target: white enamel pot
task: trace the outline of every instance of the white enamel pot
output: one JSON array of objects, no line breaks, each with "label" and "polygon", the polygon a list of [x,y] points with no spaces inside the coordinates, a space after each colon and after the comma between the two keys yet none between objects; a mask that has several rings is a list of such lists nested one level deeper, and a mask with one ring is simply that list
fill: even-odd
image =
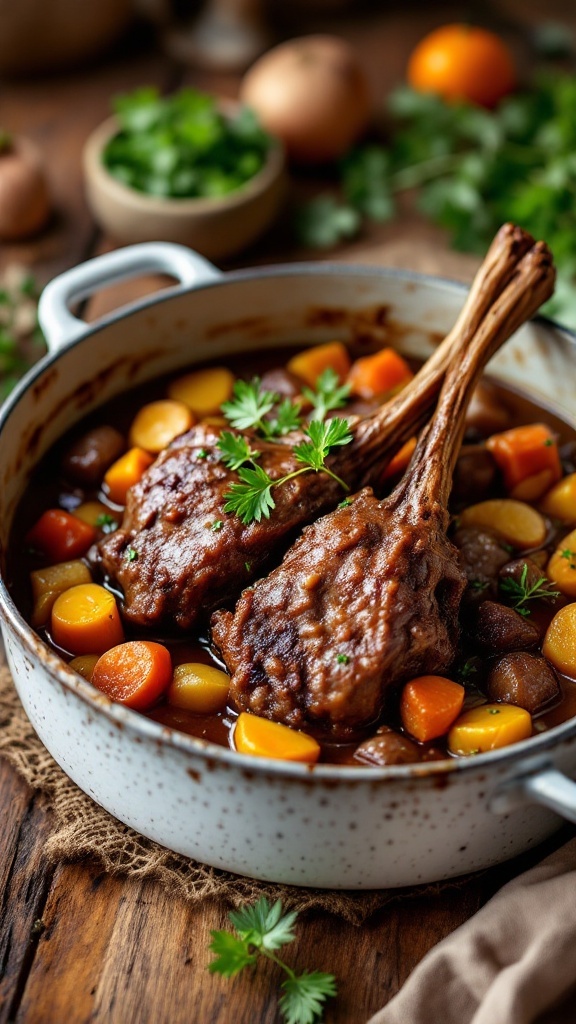
[{"label": "white enamel pot", "polygon": [[[494,865],[537,844],[558,826],[562,817],[576,820],[576,719],[506,749],[473,758],[386,768],[307,766],[244,756],[166,728],[108,700],[59,660],[23,621],[2,580],[0,602],[7,655],[21,701],[43,743],[73,781],[120,820],[168,848],[212,865],[254,877],[306,886],[360,889],[418,884]],[[95,407],[130,386],[201,360],[221,361],[242,350],[343,339],[392,341],[404,352],[426,358],[437,339],[451,327],[463,302],[463,288],[450,282],[372,267],[308,264],[241,271],[223,275],[195,253],[175,245],[151,243],[112,252],[65,273],[45,288],[39,314],[50,352],[27,376],[0,412],[0,540],[4,554],[17,504],[39,457],[70,426]],[[575,425],[576,340],[544,320],[525,325],[490,365],[491,374],[524,390]],[[89,327],[72,315],[70,304],[117,280],[153,271],[171,273],[179,285],[125,308]]]}]

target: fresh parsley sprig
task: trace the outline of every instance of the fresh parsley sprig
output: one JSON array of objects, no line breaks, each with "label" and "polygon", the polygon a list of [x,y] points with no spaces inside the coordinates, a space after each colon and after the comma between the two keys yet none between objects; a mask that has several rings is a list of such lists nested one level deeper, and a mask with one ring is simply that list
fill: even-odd
[{"label": "fresh parsley sprig", "polygon": [[238,470],[241,466],[247,462],[255,463],[261,454],[258,450],[252,449],[250,444],[244,437],[234,434],[229,431],[223,431],[220,436],[216,446],[220,450],[222,460],[227,467],[233,471]]},{"label": "fresh parsley sprig", "polygon": [[266,436],[267,428],[264,422],[264,418],[272,409],[278,400],[278,395],[274,392],[261,389],[261,379],[255,376],[250,382],[240,379],[236,380],[233,387],[233,395],[230,400],[222,404],[221,410],[232,426],[239,430],[258,429]]},{"label": "fresh parsley sprig", "polygon": [[333,448],[348,444],[352,439],[347,420],[334,419],[327,422],[311,421],[304,431],[306,439],[295,446],[293,452],[297,461],[303,464],[301,468],[274,479],[250,457],[251,466],[243,465],[237,470],[241,482],[231,484],[230,490],[224,494],[225,503],[223,511],[236,513],[246,526],[254,521],[260,522],[262,517],[269,518],[271,512],[276,506],[271,490],[306,472],[324,472],[338,482],[346,492],[349,486],[324,463]]},{"label": "fresh parsley sprig", "polygon": [[560,596],[560,592],[550,589],[550,581],[544,576],[539,577],[532,585],[528,583],[528,565],[525,561],[519,581],[511,577],[502,580],[500,584],[501,591],[510,599],[515,610],[524,617],[530,615],[531,608],[525,607],[529,601],[538,600],[554,599]]},{"label": "fresh parsley sprig", "polygon": [[349,383],[340,384],[340,378],[334,369],[328,368],[320,374],[317,380],[315,390],[304,386],[302,393],[314,407],[310,418],[320,420],[324,419],[329,411],[339,409],[344,407],[350,395],[351,388]]},{"label": "fresh parsley sprig", "polygon": [[279,1001],[279,1009],[287,1024],[313,1024],[320,1020],[326,998],[336,995],[336,983],[334,975],[318,971],[306,972],[298,976],[275,952],[295,939],[294,927],[298,912],[292,911],[284,914],[280,899],[272,905],[262,896],[253,906],[246,906],[228,915],[236,934],[224,930],[211,932],[212,940],[209,948],[216,956],[207,966],[211,973],[218,973],[226,977],[233,977],[248,966],[253,966],[261,955],[271,960],[281,968],[287,976],[281,985],[282,995]]}]

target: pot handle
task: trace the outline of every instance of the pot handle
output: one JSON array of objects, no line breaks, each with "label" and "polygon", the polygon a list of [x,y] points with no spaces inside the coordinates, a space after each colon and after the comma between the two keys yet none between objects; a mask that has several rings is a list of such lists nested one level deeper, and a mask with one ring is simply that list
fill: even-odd
[{"label": "pot handle", "polygon": [[533,803],[549,808],[567,820],[576,823],[576,783],[558,770],[550,766],[543,766],[537,770],[518,776],[504,783],[497,789],[490,802],[490,809],[498,814],[504,814],[522,805]]},{"label": "pot handle", "polygon": [[[64,272],[49,283],[43,291],[39,301],[38,318],[50,352],[54,353],[69,343],[78,340],[94,328],[94,324],[89,324],[70,313],[70,304],[87,298],[100,288],[149,273],[164,273],[176,278],[179,284],[170,290],[174,293],[186,288],[197,287],[221,277],[222,273],[200,254],[182,245],[164,242],[152,242],[129,246],[98,256]],[[154,292],[150,297],[138,302],[139,307],[155,301],[156,296]]]}]

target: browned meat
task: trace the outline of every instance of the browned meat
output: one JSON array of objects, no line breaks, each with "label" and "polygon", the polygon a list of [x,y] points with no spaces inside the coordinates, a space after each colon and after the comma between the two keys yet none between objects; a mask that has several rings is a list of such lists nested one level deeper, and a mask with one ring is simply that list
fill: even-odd
[{"label": "browned meat", "polygon": [[451,506],[456,509],[461,509],[466,504],[472,504],[485,499],[493,486],[496,478],[497,472],[496,464],[491,454],[484,445],[463,445],[456,464],[451,497]]},{"label": "browned meat", "polygon": [[465,594],[465,605],[475,605],[491,597],[495,598],[498,594],[498,576],[500,569],[510,560],[510,553],[502,545],[501,539],[493,532],[485,528],[459,527],[453,536],[453,542],[458,549],[459,562],[466,575],[467,587]]},{"label": "browned meat", "polygon": [[376,734],[360,744],[354,752],[354,759],[364,764],[391,765],[414,763],[421,761],[421,751],[416,743],[387,726],[383,726],[378,729]]},{"label": "browned meat", "polygon": [[62,461],[62,471],[71,481],[88,486],[98,486],[110,465],[121,455],[125,448],[125,442],[121,433],[112,426],[102,425],[91,430],[74,442],[65,454]]},{"label": "browned meat", "polygon": [[539,640],[540,634],[534,624],[513,609],[496,601],[487,600],[482,603],[477,610],[473,620],[473,626],[471,634],[479,648],[487,652],[497,652],[519,650],[535,647]]},{"label": "browned meat", "polygon": [[459,630],[458,617],[466,577],[458,562],[457,551],[446,535],[449,518],[447,507],[453,471],[463,433],[467,403],[484,364],[497,348],[552,293],[554,276],[549,251],[539,242],[521,261],[516,277],[496,302],[462,356],[446,375],[436,413],[419,441],[408,473],[388,498],[380,503],[369,488],[360,492],[348,507],[339,508],[307,528],[276,570],[243,593],[234,613],[221,611],[213,615],[213,638],[232,674],[231,694],[238,707],[297,727],[320,726],[341,737],[380,718],[389,691],[417,674],[444,672],[455,658]]},{"label": "browned meat", "polygon": [[[102,571],[124,592],[124,616],[137,625],[190,628],[198,616],[234,599],[246,584],[258,577],[299,528],[333,507],[343,498],[341,487],[324,474],[303,474],[275,491],[276,508],[270,519],[244,526],[236,516],[223,513],[224,495],[236,478],[220,461],[217,445],[218,435],[213,428],[199,425],[177,440],[156,461],[129,493],[122,527],[99,545]],[[446,369],[449,356],[463,351],[492,303],[512,277],[519,260],[533,240],[509,224],[498,233],[454,329],[405,390],[371,416],[352,423],[353,441],[330,458],[329,466],[353,489],[375,480],[400,445],[422,427],[431,410]],[[267,444],[258,440],[262,466],[274,479],[299,467],[286,444]],[[138,552],[136,558],[127,559],[128,549]]]},{"label": "browned meat", "polygon": [[283,367],[278,367],[267,371],[262,376],[261,381],[263,389],[293,399],[300,396],[304,382],[292,372]]},{"label": "browned meat", "polygon": [[517,651],[506,655],[498,660],[489,673],[486,690],[489,700],[515,704],[534,714],[542,710],[548,705],[560,698],[560,688],[557,677],[551,665],[541,656],[523,651]]}]

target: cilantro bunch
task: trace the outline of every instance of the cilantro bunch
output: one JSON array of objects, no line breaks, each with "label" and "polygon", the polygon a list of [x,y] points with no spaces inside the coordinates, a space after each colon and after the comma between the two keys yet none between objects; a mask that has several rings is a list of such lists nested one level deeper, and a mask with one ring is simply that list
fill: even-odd
[{"label": "cilantro bunch", "polygon": [[162,97],[154,87],[145,87],[115,99],[113,106],[120,123],[120,131],[108,142],[103,155],[103,162],[111,174],[125,185],[153,196],[179,198],[216,197],[225,195],[239,188],[263,167],[272,139],[261,129],[253,112],[243,107],[235,117],[225,116],[218,108],[215,98],[191,88],[184,88],[170,96]]},{"label": "cilantro bunch", "polygon": [[282,969],[286,976],[281,985],[282,995],[279,1001],[280,1011],[287,1024],[313,1024],[321,1018],[324,1003],[327,998],[336,994],[336,983],[333,975],[318,971],[308,972],[298,975],[279,958],[276,951],[295,940],[294,927],[298,915],[294,911],[284,914],[281,901],[271,904],[262,896],[255,904],[230,913],[229,918],[237,934],[224,930],[211,932],[212,940],[210,948],[216,957],[208,966],[210,973],[218,973],[226,977],[233,977],[246,967],[255,965],[260,955],[270,959]]},{"label": "cilantro bunch", "polygon": [[416,189],[416,203],[423,213],[450,232],[454,248],[483,254],[501,223],[512,221],[548,243],[554,254],[559,273],[556,294],[544,308],[545,312],[576,328],[576,76],[548,72],[536,78],[532,88],[505,98],[494,112],[466,103],[447,103],[440,98],[403,87],[390,94],[390,136],[386,146],[377,143],[353,149],[340,165],[341,202],[321,196],[300,217],[300,237],[305,243],[318,246],[332,244],[349,233],[355,213],[357,225],[364,218],[385,222],[396,215],[398,195]]}]

